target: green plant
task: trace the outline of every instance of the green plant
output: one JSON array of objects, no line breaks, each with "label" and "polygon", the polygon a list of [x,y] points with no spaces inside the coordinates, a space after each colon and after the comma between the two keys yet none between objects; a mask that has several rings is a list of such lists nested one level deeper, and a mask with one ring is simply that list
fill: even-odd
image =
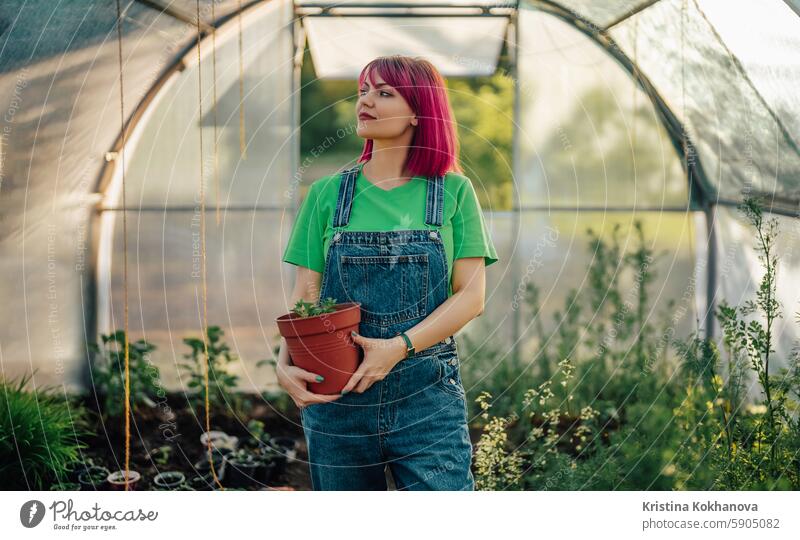
[{"label": "green plant", "polygon": [[800,486],[800,471],[798,471],[795,445],[800,431],[800,420],[796,416],[800,394],[800,370],[796,353],[788,367],[770,374],[770,363],[774,351],[774,327],[776,320],[783,316],[780,303],[777,298],[777,276],[778,258],[775,247],[779,225],[775,218],[765,219],[760,199],[748,197],[739,207],[756,232],[755,248],[764,271],[754,301],[750,299],[737,308],[721,301],[716,314],[722,327],[725,347],[731,362],[742,361],[749,365],[760,386],[762,402],[765,412],[754,419],[752,438],[749,442],[750,455],[745,464],[755,478],[764,482],[783,477],[789,479],[795,487]]},{"label": "green plant", "polygon": [[172,456],[174,451],[173,447],[168,445],[164,445],[157,448],[150,453],[152,460],[160,467],[165,467],[169,462]]},{"label": "green plant", "polygon": [[30,374],[15,381],[0,379],[0,475],[4,489],[21,490],[44,490],[51,483],[61,483],[67,480],[68,466],[79,459],[81,450],[87,446],[80,439],[86,434],[85,411],[67,398],[64,394],[57,395],[54,388],[41,388],[30,390],[25,389],[34,374]]},{"label": "green plant", "polygon": [[[95,354],[92,370],[93,386],[99,393],[103,403],[100,412],[104,420],[111,418],[122,418],[124,413],[125,375],[125,330],[118,330],[110,335],[101,335],[102,346],[92,342],[88,346],[91,352]],[[142,404],[153,407],[159,393],[163,392],[159,384],[160,370],[149,359],[156,346],[142,339],[128,343],[129,353],[130,393],[132,411],[136,411]]]},{"label": "green plant", "polygon": [[320,315],[326,313],[330,313],[335,311],[336,299],[329,297],[316,304],[303,301],[302,299],[298,300],[292,310],[294,314],[300,317],[311,317]]},{"label": "green plant", "polygon": [[491,393],[483,392],[475,399],[483,411],[481,417],[486,421],[480,438],[476,445],[474,461],[475,473],[475,488],[479,490],[504,490],[518,487],[521,480],[523,460],[517,451],[508,449],[507,425],[516,420],[517,416],[513,414],[508,417],[489,417]]},{"label": "green plant", "polygon": [[281,389],[277,390],[270,390],[262,392],[262,400],[275,410],[278,413],[283,416],[290,416],[297,413],[297,409],[292,399],[287,392]]},{"label": "green plant", "polygon": [[271,437],[269,433],[264,430],[265,426],[264,422],[256,419],[251,419],[247,425],[248,430],[253,438],[254,445],[257,446],[264,444],[269,443]]},{"label": "green plant", "polygon": [[[659,256],[650,248],[640,221],[633,221],[631,239],[623,240],[621,226],[614,223],[609,235],[602,236],[591,229],[587,229],[590,260],[585,288],[567,291],[562,309],[553,311],[551,328],[545,327],[539,286],[533,282],[525,283],[523,316],[531,318],[533,359],[508,358],[501,352],[508,347],[481,343],[481,351],[474,348],[470,339],[464,339],[469,357],[478,357],[466,367],[466,378],[478,380],[477,386],[495,396],[493,408],[501,415],[507,415],[518,408],[528,390],[553,377],[560,370],[559,363],[568,357],[575,372],[574,397],[575,402],[589,403],[604,416],[618,418],[625,404],[635,399],[648,399],[657,389],[659,376],[664,374],[669,348],[660,345],[658,338],[659,330],[670,323],[666,315],[672,304],[656,316],[651,313],[649,291],[656,277],[654,265]],[[526,435],[524,426],[517,424],[514,435],[521,438]],[[472,415],[481,413],[473,409]],[[623,250],[623,243],[630,248]]]},{"label": "green plant", "polygon": [[[500,347],[486,346],[470,351],[467,373],[484,392],[478,402],[484,430],[475,456],[476,483],[484,489],[583,489],[690,490],[798,489],[800,485],[800,346],[794,350],[785,369],[774,370],[774,323],[781,315],[776,293],[777,263],[775,252],[776,222],[764,219],[758,202],[748,199],[741,207],[755,231],[756,247],[765,271],[754,300],[735,309],[722,302],[716,314],[721,323],[724,349],[694,333],[684,337],[674,334],[684,312],[671,301],[660,315],[653,317],[649,289],[655,277],[651,263],[657,258],[649,249],[641,225],[634,223],[635,240],[627,252],[622,250],[618,225],[606,239],[589,231],[592,260],[587,275],[587,287],[567,294],[564,309],[553,316],[554,331],[544,329],[537,285],[529,284],[526,299],[533,320],[535,360],[507,362]],[[745,395],[746,378],[752,373],[762,393],[754,404]],[[485,401],[492,396],[494,416],[490,416]]]},{"label": "green plant", "polygon": [[[183,342],[191,348],[190,352],[183,355],[192,363],[182,363],[178,365],[188,373],[189,379],[187,386],[194,391],[190,396],[191,403],[198,408],[203,408],[205,404],[205,361],[207,357],[208,375],[208,397],[210,409],[217,409],[221,412],[227,412],[227,407],[231,407],[236,415],[243,412],[244,404],[242,397],[234,391],[238,383],[238,376],[228,371],[230,364],[238,360],[238,356],[231,351],[229,346],[221,339],[225,332],[218,326],[209,326],[207,332],[207,342],[200,338],[190,337],[184,338]],[[208,352],[206,356],[206,345]]]}]

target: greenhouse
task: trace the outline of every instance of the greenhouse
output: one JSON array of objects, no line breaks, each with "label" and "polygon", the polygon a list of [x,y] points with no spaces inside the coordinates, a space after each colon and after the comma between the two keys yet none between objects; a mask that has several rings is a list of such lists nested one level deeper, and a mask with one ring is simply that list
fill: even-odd
[{"label": "greenhouse", "polygon": [[[576,0],[464,1],[148,0],[65,2],[10,0],[0,4],[0,95],[4,111],[0,163],[0,260],[3,269],[0,359],[5,396],[0,446],[5,463],[15,463],[3,489],[46,489],[66,481],[72,463],[87,457],[110,470],[126,470],[125,438],[131,446],[129,464],[147,476],[166,470],[189,471],[213,433],[269,439],[283,472],[260,484],[310,490],[298,412],[277,383],[274,364],[281,338],[276,319],[289,310],[296,268],[280,261],[296,214],[313,181],[355,166],[362,144],[352,129],[358,74],[374,57],[396,54],[427,58],[445,77],[458,128],[462,168],[477,192],[499,261],[486,268],[485,310],[457,334],[475,462],[476,489],[541,489],[556,470],[570,470],[548,489],[800,489],[800,393],[800,31],[798,0]],[[85,406],[93,437],[42,464],[28,465],[15,440],[12,400],[47,390]],[[120,346],[130,342],[131,411],[126,415]],[[202,401],[205,361],[213,363],[213,404]],[[489,416],[503,424],[509,443],[495,445],[489,431]],[[696,466],[722,455],[727,465]],[[185,420],[172,426],[166,408]]]}]

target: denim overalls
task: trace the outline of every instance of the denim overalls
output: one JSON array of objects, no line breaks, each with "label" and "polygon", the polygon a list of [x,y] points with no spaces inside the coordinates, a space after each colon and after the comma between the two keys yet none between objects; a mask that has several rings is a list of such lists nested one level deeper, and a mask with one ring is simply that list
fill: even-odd
[{"label": "denim overalls", "polygon": [[[300,410],[308,451],[312,482],[314,490],[386,490],[385,466],[389,467],[398,490],[474,490],[474,480],[471,470],[472,448],[468,433],[466,398],[459,372],[459,358],[453,336],[398,362],[383,380],[377,381],[363,393],[351,392],[332,402],[312,404]],[[334,233],[329,249],[322,279],[321,298],[334,297],[338,302],[361,301],[362,316],[358,332],[365,337],[389,338],[416,325],[448,298],[447,260],[439,231],[443,220],[444,177],[427,178],[426,229],[378,232],[346,231],[352,207],[355,184],[360,165],[343,172],[333,221]]]}]

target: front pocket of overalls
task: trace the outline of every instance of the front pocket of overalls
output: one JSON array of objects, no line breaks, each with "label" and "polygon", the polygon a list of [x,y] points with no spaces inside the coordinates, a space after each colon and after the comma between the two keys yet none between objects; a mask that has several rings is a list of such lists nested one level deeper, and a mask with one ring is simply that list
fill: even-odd
[{"label": "front pocket of overalls", "polygon": [[457,352],[453,351],[449,351],[438,354],[435,359],[439,367],[439,374],[438,387],[452,395],[465,398],[465,390],[461,380],[459,368],[459,360]]},{"label": "front pocket of overalls", "polygon": [[340,256],[342,283],[348,298],[340,301],[348,301],[361,302],[361,315],[363,323],[381,326],[387,326],[400,323],[426,315],[429,273],[428,253],[423,254],[356,256]]}]

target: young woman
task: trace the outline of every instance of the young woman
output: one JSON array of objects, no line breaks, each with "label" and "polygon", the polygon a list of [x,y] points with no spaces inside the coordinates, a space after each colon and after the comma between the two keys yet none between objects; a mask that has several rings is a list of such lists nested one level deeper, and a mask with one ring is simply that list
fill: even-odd
[{"label": "young woman", "polygon": [[284,341],[278,358],[278,381],[301,410],[314,490],[385,490],[387,465],[398,489],[474,490],[465,393],[459,374],[459,358],[453,334],[484,310],[485,267],[498,260],[470,180],[460,173],[455,125],[442,76],[430,62],[417,58],[391,56],[374,59],[361,71],[356,109],[358,135],[366,140],[357,166],[314,182],[299,211],[282,261],[299,266],[292,301],[334,297],[340,302],[361,301],[362,320],[353,341],[364,349],[363,361],[339,395],[309,393],[306,382],[320,380],[317,375],[292,365]]}]

